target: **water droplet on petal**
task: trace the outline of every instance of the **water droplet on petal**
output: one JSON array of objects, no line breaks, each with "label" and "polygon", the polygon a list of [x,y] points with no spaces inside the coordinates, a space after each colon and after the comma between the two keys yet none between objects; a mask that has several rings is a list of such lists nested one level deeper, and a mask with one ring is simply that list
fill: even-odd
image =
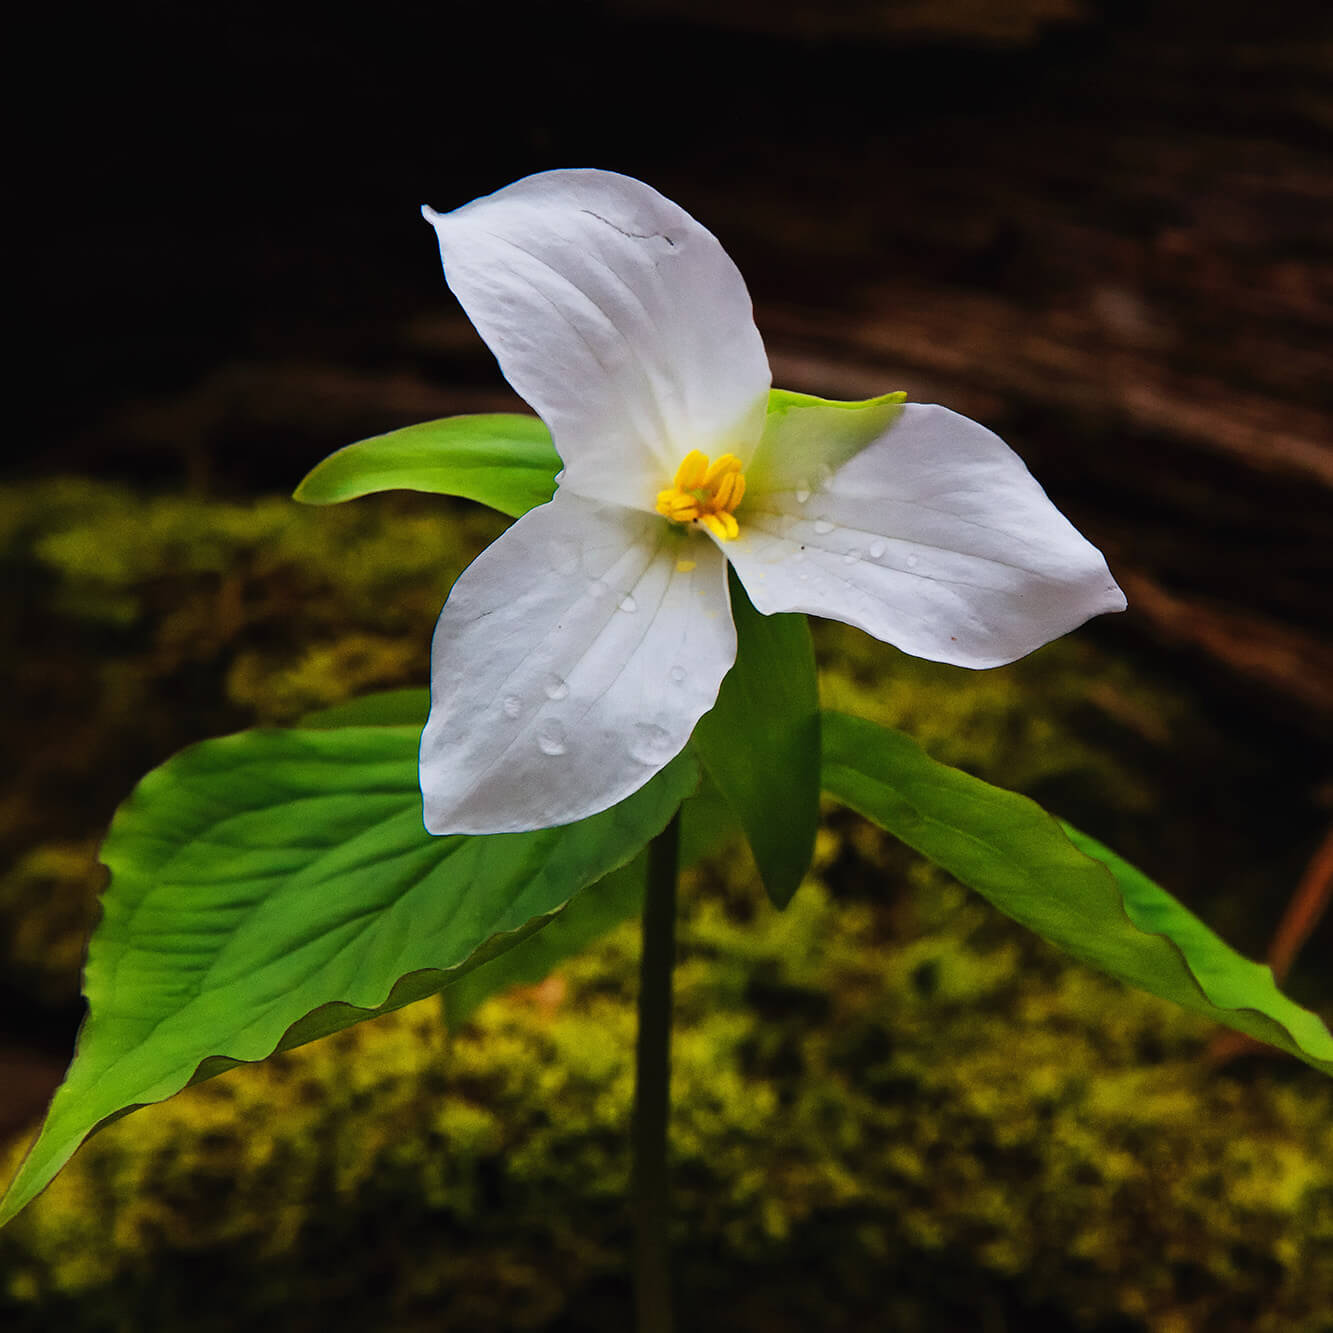
[{"label": "water droplet on petal", "polygon": [[637,603],[632,595],[627,594],[619,601],[619,609],[624,612],[629,613],[634,613],[637,609]]},{"label": "water droplet on petal", "polygon": [[672,682],[679,685],[684,683],[687,678],[687,674],[686,670],[683,666],[677,665],[672,667],[669,674]]},{"label": "water droplet on petal", "polygon": [[564,728],[560,723],[553,720],[548,720],[542,725],[537,734],[537,744],[540,751],[544,754],[550,756],[559,756],[566,752],[566,734]]},{"label": "water droplet on petal", "polygon": [[588,595],[595,600],[599,600],[603,597],[610,591],[609,586],[601,579],[597,578],[589,579],[588,590]]},{"label": "water droplet on petal", "polygon": [[631,736],[629,750],[631,757],[646,765],[661,765],[671,757],[674,748],[670,734],[663,728],[654,724],[640,723],[635,726]]},{"label": "water droplet on petal", "polygon": [[795,496],[799,504],[805,504],[811,498],[811,490],[807,481],[801,481],[797,486],[795,492]]},{"label": "water droplet on petal", "polygon": [[916,567],[919,562],[919,557],[915,554],[909,554],[906,559],[906,564],[910,567]]},{"label": "water droplet on petal", "polygon": [[879,560],[885,553],[886,545],[883,541],[877,540],[870,545],[869,554],[872,559]]},{"label": "water droplet on petal", "polygon": [[568,575],[577,571],[580,561],[580,549],[578,543],[568,538],[557,538],[550,541],[549,554],[552,568],[557,574]]},{"label": "water droplet on petal", "polygon": [[522,711],[522,701],[517,695],[507,695],[502,702],[502,710],[505,716],[512,719],[518,718]]},{"label": "water droplet on petal", "polygon": [[557,675],[551,673],[545,679],[543,688],[547,698],[554,701],[562,700],[568,696],[569,688],[565,681]]},{"label": "water droplet on petal", "polygon": [[849,550],[842,556],[843,563],[850,566],[858,563],[861,557],[859,552],[855,550]]},{"label": "water droplet on petal", "polygon": [[814,527],[814,531],[820,535],[827,535],[833,532],[835,526],[830,522],[822,519],[815,522]]}]

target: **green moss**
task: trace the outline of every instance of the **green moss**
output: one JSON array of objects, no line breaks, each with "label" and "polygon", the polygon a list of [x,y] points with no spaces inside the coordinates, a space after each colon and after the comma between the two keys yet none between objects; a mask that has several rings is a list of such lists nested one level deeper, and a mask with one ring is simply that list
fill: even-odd
[{"label": "green moss", "polygon": [[88,937],[96,920],[95,901],[107,875],[96,859],[95,843],[42,843],[26,852],[0,879],[0,922],[5,922],[4,951],[8,983],[52,1009],[78,1002],[78,978]]},{"label": "green moss", "polygon": [[[1069,964],[1015,928],[1003,927],[931,871],[889,880],[881,903],[840,904],[820,879],[807,884],[786,914],[776,914],[714,865],[694,876],[686,889],[677,998],[672,1146],[684,1324],[693,1329],[874,1326],[1027,1328],[1023,1311],[1046,1310],[1059,1328],[1314,1330],[1333,1301],[1333,1087],[1310,1071],[1257,1071],[1244,1080],[1216,1075],[1202,1059],[1206,1025]],[[446,1038],[431,1002],[201,1086],[103,1131],[41,1199],[0,1236],[0,1307],[8,1328],[63,1328],[144,1327],[145,1311],[169,1311],[201,1328],[334,1326],[611,1329],[624,1327],[635,932],[625,927],[567,967],[556,981],[487,1003],[468,1026]]]}]

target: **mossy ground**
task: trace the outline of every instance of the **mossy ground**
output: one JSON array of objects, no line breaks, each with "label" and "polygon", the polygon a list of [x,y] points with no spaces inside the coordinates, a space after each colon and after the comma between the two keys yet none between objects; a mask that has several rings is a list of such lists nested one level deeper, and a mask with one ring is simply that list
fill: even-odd
[{"label": "mossy ground", "polygon": [[[1074,966],[844,811],[830,810],[816,872],[784,914],[768,909],[738,851],[705,864],[685,885],[676,1018],[673,1141],[681,1326],[701,1330],[841,1329],[1329,1330],[1333,1321],[1333,1088],[1315,1072],[1279,1064],[1219,1073],[1203,1060],[1207,1026]],[[636,935],[625,927],[539,986],[493,1000],[450,1035],[431,1001],[258,1066],[243,1068],[122,1121],[93,1139],[54,1186],[0,1236],[0,1323],[7,1329],[624,1329],[628,1319],[626,1186]],[[392,498],[312,512],[279,500],[229,506],[62,481],[0,493],[0,530],[17,672],[7,720],[13,780],[0,807],[0,842],[15,862],[0,884],[0,966],[33,1007],[68,1005],[97,884],[95,834],[137,776],[184,742],[256,722],[282,722],[357,692],[424,681],[429,629],[450,580],[500,523],[440,502]],[[1241,793],[1267,774],[1270,757],[1241,745],[1168,684],[1147,681],[1094,635],[1076,636],[1004,671],[974,674],[910,662],[848,631],[820,631],[826,702],[906,726],[938,757],[1030,793],[1142,861],[1252,951],[1299,867],[1297,781]],[[1214,781],[1185,783],[1201,763]]]}]

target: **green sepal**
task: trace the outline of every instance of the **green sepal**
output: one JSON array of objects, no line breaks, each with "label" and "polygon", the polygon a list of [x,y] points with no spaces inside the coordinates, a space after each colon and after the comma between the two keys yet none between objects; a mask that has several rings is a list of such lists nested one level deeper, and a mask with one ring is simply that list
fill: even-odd
[{"label": "green sepal", "polygon": [[346,446],[323,460],[298,485],[293,498],[311,505],[330,505],[384,490],[403,489],[457,496],[479,502],[514,518],[551,499],[561,462],[544,423],[532,416],[505,413],[457,416],[410,426]]},{"label": "green sepal", "polygon": [[808,622],[803,614],[762,615],[755,610],[733,570],[730,575],[730,595],[738,642],[737,661],[723,681],[715,707],[697,723],[692,742],[706,773],[731,806],[749,844],[766,890],[775,907],[786,907],[810,866],[819,816],[820,768],[820,718],[815,660]]},{"label": "green sepal", "polygon": [[770,393],[764,431],[746,472],[747,487],[753,491],[812,491],[826,482],[838,469],[888,430],[901,415],[907,394],[900,391],[861,401],[835,401],[775,388]]},{"label": "green sepal", "polygon": [[[420,724],[334,727],[316,724],[288,731],[256,730],[192,746],[146,776],[116,814],[101,855],[112,873],[83,979],[89,1008],[72,1064],[34,1144],[0,1206],[2,1223],[40,1192],[91,1131],[137,1108],[243,1062],[253,1062],[427,996],[525,940],[555,917],[577,894],[633,860],[698,785],[697,762],[688,750],[625,801],[589,819],[557,828],[487,837],[431,837],[422,826],[417,760]],[[421,698],[397,697],[339,707],[420,716]]]},{"label": "green sepal", "polygon": [[824,789],[955,876],[1005,913],[1078,958],[1119,979],[1284,1050],[1325,1073],[1333,1073],[1333,1036],[1323,1022],[1280,992],[1269,968],[1242,957],[1164,890],[1093,839],[1063,825],[1033,802],[929,758],[910,737],[868,721],[835,713],[824,714]]}]

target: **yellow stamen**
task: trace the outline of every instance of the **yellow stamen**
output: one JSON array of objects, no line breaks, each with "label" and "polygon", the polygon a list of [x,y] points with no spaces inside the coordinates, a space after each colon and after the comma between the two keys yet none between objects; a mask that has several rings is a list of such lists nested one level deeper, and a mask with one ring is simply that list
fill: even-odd
[{"label": "yellow stamen", "polygon": [[690,492],[704,486],[709,460],[701,451],[693,450],[684,458],[677,471],[673,484],[676,490]]},{"label": "yellow stamen", "polygon": [[742,474],[738,473],[726,473],[719,479],[715,492],[715,502],[720,508],[729,512],[733,509],[743,494],[744,482]]},{"label": "yellow stamen", "polygon": [[[705,488],[715,488],[720,479],[728,475],[741,473],[742,467],[741,461],[735,455],[728,453],[720,456],[715,462],[706,467],[701,484]],[[691,457],[700,456],[697,450]],[[705,455],[704,462],[708,463]]]},{"label": "yellow stamen", "polygon": [[711,462],[700,450],[692,450],[680,463],[671,486],[657,493],[656,511],[677,524],[695,523],[704,527],[720,541],[734,540],[739,535],[739,523],[733,514],[745,495],[745,481],[740,458],[727,452]]},{"label": "yellow stamen", "polygon": [[699,502],[690,494],[673,489],[667,489],[659,492],[657,499],[657,510],[673,521],[682,523],[691,521],[699,516]]}]

